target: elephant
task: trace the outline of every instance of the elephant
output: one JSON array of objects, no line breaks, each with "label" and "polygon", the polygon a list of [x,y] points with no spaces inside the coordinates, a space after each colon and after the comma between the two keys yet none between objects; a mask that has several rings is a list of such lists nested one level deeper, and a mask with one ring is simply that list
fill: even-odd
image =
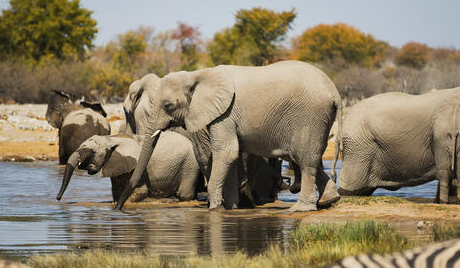
[{"label": "elephant", "polygon": [[[240,161],[239,166],[239,194],[240,198],[239,207],[252,207],[275,201],[277,196],[277,190],[283,186],[283,178],[280,171],[276,171],[265,159],[248,154],[243,152],[244,163]],[[151,100],[155,98],[155,94],[160,85],[160,79],[154,74],[148,74],[141,79],[135,81],[130,85],[127,97],[125,99],[123,105],[126,121],[126,133],[145,134],[151,106]],[[178,133],[186,137],[192,141],[194,152],[200,166],[201,173],[205,175],[205,179],[209,179],[211,160],[211,149],[209,136],[209,132],[205,129],[192,133],[181,127],[174,127],[169,129]],[[141,87],[140,84],[145,80],[150,80],[150,87]],[[201,183],[199,188],[204,190],[205,182],[201,188]]]},{"label": "elephant", "polygon": [[[158,198],[176,196],[182,201],[186,201],[194,199],[196,195],[196,185],[199,172],[199,168],[193,153],[191,142],[186,138],[174,132],[165,131],[157,143],[157,150],[152,155],[148,164],[146,174],[142,178],[142,186],[131,197],[131,201],[136,202],[148,196]],[[81,145],[70,157],[67,163],[61,188],[56,200],[60,200],[68,185],[74,170],[77,166],[81,169],[87,170],[90,176],[100,171],[102,176],[111,178],[113,200],[117,201],[135,167],[141,148],[142,136],[129,134],[118,134],[110,136],[103,136],[95,135],[85,141]]]},{"label": "elephant", "polygon": [[[334,184],[327,175],[322,177],[321,159],[326,147],[330,129],[337,115],[341,129],[341,98],[334,84],[323,72],[309,64],[298,61],[283,61],[260,67],[255,67],[224,65],[192,71],[173,72],[160,79],[160,87],[152,100],[152,106],[146,126],[147,130],[140,157],[129,183],[125,188],[115,208],[120,210],[127,198],[137,185],[154,149],[153,145],[163,130],[177,126],[183,126],[192,133],[205,129],[209,131],[212,156],[212,165],[208,188],[208,201],[210,210],[224,208],[229,209],[236,207],[239,201],[237,192],[238,184],[236,168],[240,151],[267,157],[277,157],[297,163],[301,170],[301,186],[300,197],[291,209],[293,211],[306,211],[317,210],[317,205],[330,204],[340,199]],[[140,88],[147,88],[153,85],[147,80],[140,84]],[[222,189],[226,187],[230,193],[226,199]],[[317,199],[315,183],[320,193]]]},{"label": "elephant", "polygon": [[59,162],[62,166],[66,164],[71,154],[87,139],[94,135],[110,135],[110,126],[106,118],[107,114],[99,103],[91,103],[83,101],[77,102],[72,102],[70,95],[60,91],[52,90],[49,100],[46,114],[46,118],[50,125],[59,129]]},{"label": "elephant", "polygon": [[[344,119],[342,150],[343,159],[338,190],[340,195],[370,195],[378,188],[384,188],[390,190],[396,190],[402,187],[419,185],[438,178],[440,187],[440,203],[448,202],[449,185],[453,184],[452,177],[460,175],[458,167],[459,153],[457,139],[460,121],[458,114],[458,107],[460,103],[460,88],[439,90],[419,95],[413,95],[397,92],[380,94],[361,101],[352,107]],[[336,150],[332,166],[333,171],[338,157],[338,150]]]}]

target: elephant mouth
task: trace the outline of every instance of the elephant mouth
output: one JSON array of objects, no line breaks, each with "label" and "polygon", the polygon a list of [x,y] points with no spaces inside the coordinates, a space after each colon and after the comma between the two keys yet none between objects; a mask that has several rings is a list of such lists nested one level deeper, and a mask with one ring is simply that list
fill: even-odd
[{"label": "elephant mouth", "polygon": [[86,168],[88,172],[89,175],[93,175],[97,173],[98,173],[99,170],[98,169],[94,164],[89,164]]}]

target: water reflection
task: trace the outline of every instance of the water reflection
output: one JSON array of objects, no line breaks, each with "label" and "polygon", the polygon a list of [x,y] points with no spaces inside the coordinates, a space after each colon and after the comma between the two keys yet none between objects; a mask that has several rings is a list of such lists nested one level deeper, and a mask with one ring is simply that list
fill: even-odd
[{"label": "water reflection", "polygon": [[[296,220],[268,216],[267,209],[224,211],[210,213],[205,207],[137,209],[122,211],[113,211],[108,204],[99,204],[111,200],[110,180],[96,176],[89,176],[77,170],[61,203],[54,200],[60,186],[63,168],[54,163],[35,162],[37,163],[0,163],[2,174],[0,181],[0,258],[22,258],[31,254],[92,248],[135,250],[142,250],[159,254],[211,254],[244,251],[252,255],[265,250],[271,242],[285,248],[289,239],[289,235],[295,227]],[[75,205],[74,202],[94,202],[94,206]]]}]

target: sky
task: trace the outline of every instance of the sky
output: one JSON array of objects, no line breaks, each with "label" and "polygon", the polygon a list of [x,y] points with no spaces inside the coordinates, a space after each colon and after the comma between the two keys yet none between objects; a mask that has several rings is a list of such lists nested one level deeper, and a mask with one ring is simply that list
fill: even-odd
[{"label": "sky", "polygon": [[[177,26],[177,22],[181,21],[193,26],[198,26],[205,40],[213,37],[214,33],[234,24],[236,11],[240,9],[249,9],[253,7],[261,7],[279,11],[296,9],[297,15],[292,28],[288,34],[288,38],[300,35],[303,31],[320,23],[329,24],[341,22],[349,24],[390,44],[399,47],[408,42],[413,41],[427,44],[433,47],[460,48],[460,1],[454,0],[380,0],[269,0],[230,0],[226,1],[220,0],[80,0],[82,7],[94,11],[93,16],[97,21],[99,31],[95,41],[95,45],[105,45],[119,34],[136,29],[140,26],[153,26],[157,32],[173,29]],[[9,0],[0,0],[0,10],[8,7]]]}]

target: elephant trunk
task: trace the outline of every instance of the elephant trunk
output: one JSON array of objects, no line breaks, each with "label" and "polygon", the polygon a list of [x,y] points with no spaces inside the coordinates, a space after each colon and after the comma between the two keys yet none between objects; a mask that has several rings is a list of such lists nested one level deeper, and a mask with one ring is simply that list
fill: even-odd
[{"label": "elephant trunk", "polygon": [[70,157],[67,163],[65,170],[61,187],[59,193],[56,198],[58,201],[61,200],[62,196],[64,193],[69,183],[74,170],[80,163],[81,161],[81,157],[79,153],[80,152],[74,152]]},{"label": "elephant trunk", "polygon": [[160,135],[161,130],[156,130],[154,133],[149,129],[145,135],[145,137],[143,141],[142,148],[136,167],[131,177],[129,183],[125,187],[117,203],[116,210],[121,210],[124,204],[128,198],[132,193],[139,182],[146,168]]}]

